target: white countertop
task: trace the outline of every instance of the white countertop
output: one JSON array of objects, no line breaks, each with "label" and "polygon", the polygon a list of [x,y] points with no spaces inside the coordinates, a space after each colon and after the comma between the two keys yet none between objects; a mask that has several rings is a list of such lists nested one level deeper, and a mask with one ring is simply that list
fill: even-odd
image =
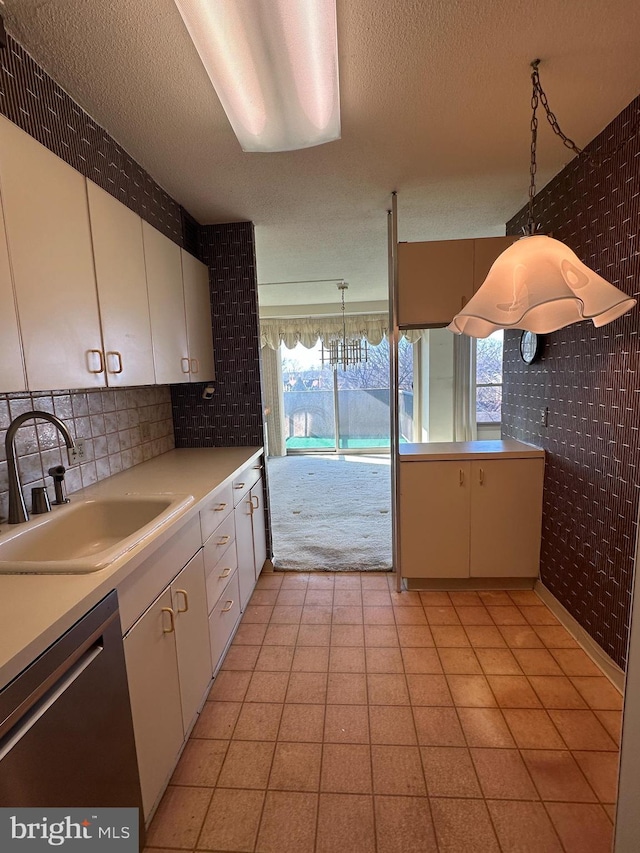
[{"label": "white countertop", "polygon": [[445,442],[413,443],[401,444],[399,451],[400,462],[463,460],[484,460],[499,457],[504,459],[529,458],[544,458],[544,450],[525,443],[510,439],[504,440],[491,440],[460,442]]},{"label": "white countertop", "polygon": [[[162,528],[106,568],[93,573],[66,575],[56,574],[0,575],[0,688],[7,684],[82,616],[198,512],[202,503],[212,491],[232,479],[237,471],[257,458],[264,450],[260,447],[233,447],[226,448],[178,449],[136,466],[71,495],[71,501],[74,497],[113,496],[135,493],[144,494],[186,494],[194,496],[194,501]],[[1,525],[0,535],[7,531],[8,525]]]}]

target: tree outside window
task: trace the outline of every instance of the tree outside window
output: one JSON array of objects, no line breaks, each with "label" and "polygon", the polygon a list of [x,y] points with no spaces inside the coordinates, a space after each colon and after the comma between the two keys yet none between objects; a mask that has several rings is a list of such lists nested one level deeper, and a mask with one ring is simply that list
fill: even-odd
[{"label": "tree outside window", "polygon": [[478,424],[495,424],[501,422],[502,393],[503,330],[498,330],[487,338],[476,340],[476,420]]}]

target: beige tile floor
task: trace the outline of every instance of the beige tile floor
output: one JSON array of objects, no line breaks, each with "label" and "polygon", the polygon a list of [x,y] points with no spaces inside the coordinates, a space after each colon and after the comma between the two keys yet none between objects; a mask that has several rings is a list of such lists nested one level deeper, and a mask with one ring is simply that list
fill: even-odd
[{"label": "beige tile floor", "polygon": [[196,726],[148,832],[148,853],[171,851],[257,851],[261,853],[492,853],[605,853],[611,849],[622,698],[532,591],[394,593],[387,574],[266,574],[262,576]]}]

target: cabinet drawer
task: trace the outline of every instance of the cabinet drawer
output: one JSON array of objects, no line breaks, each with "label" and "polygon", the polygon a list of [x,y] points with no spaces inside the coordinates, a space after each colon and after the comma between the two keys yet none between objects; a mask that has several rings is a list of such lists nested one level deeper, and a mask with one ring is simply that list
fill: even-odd
[{"label": "cabinet drawer", "polygon": [[205,557],[206,588],[207,592],[208,613],[214,608],[231,576],[236,570],[238,566],[236,543],[232,542],[228,547],[215,566],[208,567]]},{"label": "cabinet drawer", "polygon": [[246,493],[250,490],[261,477],[262,469],[262,456],[260,459],[245,467],[233,481],[233,502],[235,507]]},{"label": "cabinet drawer", "polygon": [[211,653],[214,672],[232,634],[240,615],[240,608],[238,578],[236,571],[232,576],[224,591],[209,618]]},{"label": "cabinet drawer", "polygon": [[216,491],[203,507],[200,512],[200,518],[202,538],[202,544],[204,544],[221,523],[227,518],[232,511],[234,506],[233,497],[233,488],[231,483],[229,483]]},{"label": "cabinet drawer", "polygon": [[197,515],[185,525],[163,545],[159,548],[117,587],[123,635],[150,604],[173,579],[201,547],[199,521]]},{"label": "cabinet drawer", "polygon": [[230,545],[235,542],[235,528],[234,515],[230,514],[217,528],[214,534],[212,534],[204,545],[205,563],[205,569],[207,573],[216,565]]}]

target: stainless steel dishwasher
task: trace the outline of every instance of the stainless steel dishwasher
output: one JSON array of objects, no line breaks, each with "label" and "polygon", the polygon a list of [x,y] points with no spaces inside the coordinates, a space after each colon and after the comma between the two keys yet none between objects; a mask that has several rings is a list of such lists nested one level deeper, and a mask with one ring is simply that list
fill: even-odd
[{"label": "stainless steel dishwasher", "polygon": [[139,825],[144,837],[144,821],[117,597],[114,590],[93,608],[0,692],[0,807],[138,807]]}]

